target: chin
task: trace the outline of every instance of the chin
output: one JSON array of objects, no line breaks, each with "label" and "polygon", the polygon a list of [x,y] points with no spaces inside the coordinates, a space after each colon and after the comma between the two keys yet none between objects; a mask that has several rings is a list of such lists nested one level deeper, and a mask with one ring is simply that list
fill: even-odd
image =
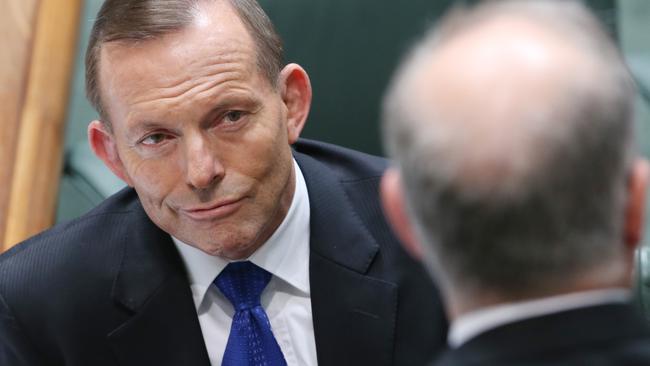
[{"label": "chin", "polygon": [[222,257],[223,249],[222,247],[218,246],[193,245],[196,248],[200,250],[209,255],[214,256]]},{"label": "chin", "polygon": [[213,254],[215,255],[232,260],[240,260],[245,259],[251,256],[257,249],[251,242],[244,244],[234,245],[230,247],[228,246],[221,246],[219,254]]},{"label": "chin", "polygon": [[232,260],[237,260],[244,259],[250,256],[257,248],[254,248],[253,240],[246,241],[238,240],[234,241],[231,239],[229,240],[225,238],[221,239],[211,236],[209,240],[201,240],[201,238],[192,238],[192,240],[186,243],[193,243],[192,246],[212,256],[216,256]]}]

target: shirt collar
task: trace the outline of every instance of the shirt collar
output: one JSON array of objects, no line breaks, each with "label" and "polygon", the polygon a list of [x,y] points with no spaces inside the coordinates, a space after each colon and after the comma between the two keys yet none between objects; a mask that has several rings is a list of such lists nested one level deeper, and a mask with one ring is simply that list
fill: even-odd
[{"label": "shirt collar", "polygon": [[[255,252],[247,259],[262,268],[279,278],[306,295],[310,295],[309,272],[309,263],[310,211],[309,198],[306,184],[300,168],[294,159],[293,163],[296,180],[295,189],[291,204],[285,218],[269,239]],[[210,255],[173,237],[173,241],[179,252],[187,270],[190,283],[195,296],[199,296],[198,306],[203,300],[212,283],[230,261],[220,257]]]},{"label": "shirt collar", "polygon": [[488,307],[462,315],[451,324],[448,337],[448,342],[451,348],[456,348],[478,335],[492,329],[511,323],[525,319],[542,316],[583,307],[611,303],[628,302],[631,296],[628,289],[615,288],[611,289],[587,291],[555,296],[527,301],[509,303]]}]

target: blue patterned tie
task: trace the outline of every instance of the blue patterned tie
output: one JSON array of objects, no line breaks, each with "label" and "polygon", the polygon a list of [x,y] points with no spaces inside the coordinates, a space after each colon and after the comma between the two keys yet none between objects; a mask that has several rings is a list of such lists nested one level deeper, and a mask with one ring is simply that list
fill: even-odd
[{"label": "blue patterned tie", "polygon": [[260,303],[260,295],[270,280],[272,274],[250,262],[231,262],[217,277],[214,282],[219,289],[233,305],[235,310],[230,333],[221,366],[267,366],[286,365],[286,361],[272,332],[269,320]]}]

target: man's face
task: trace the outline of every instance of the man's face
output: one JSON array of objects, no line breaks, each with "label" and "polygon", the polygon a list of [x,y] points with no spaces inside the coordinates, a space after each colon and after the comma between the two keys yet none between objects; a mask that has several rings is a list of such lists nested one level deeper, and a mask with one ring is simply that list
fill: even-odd
[{"label": "man's face", "polygon": [[234,259],[248,256],[269,237],[285,216],[293,194],[294,180],[289,137],[287,131],[287,108],[281,95],[257,69],[255,45],[239,19],[227,5],[216,2],[197,16],[196,22],[184,30],[138,44],[108,43],[103,46],[101,55],[100,78],[103,99],[112,125],[112,132],[106,134],[107,147],[111,168],[136,190],[147,214],[162,229],[183,241],[208,253]]}]

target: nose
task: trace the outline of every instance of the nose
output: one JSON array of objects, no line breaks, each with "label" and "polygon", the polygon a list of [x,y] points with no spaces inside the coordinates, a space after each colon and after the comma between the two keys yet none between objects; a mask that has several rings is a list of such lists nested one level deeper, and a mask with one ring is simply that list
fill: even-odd
[{"label": "nose", "polygon": [[199,190],[209,188],[222,179],[225,173],[225,170],[215,153],[214,149],[209,140],[203,136],[193,136],[186,139],[186,176],[187,184],[194,189]]}]

